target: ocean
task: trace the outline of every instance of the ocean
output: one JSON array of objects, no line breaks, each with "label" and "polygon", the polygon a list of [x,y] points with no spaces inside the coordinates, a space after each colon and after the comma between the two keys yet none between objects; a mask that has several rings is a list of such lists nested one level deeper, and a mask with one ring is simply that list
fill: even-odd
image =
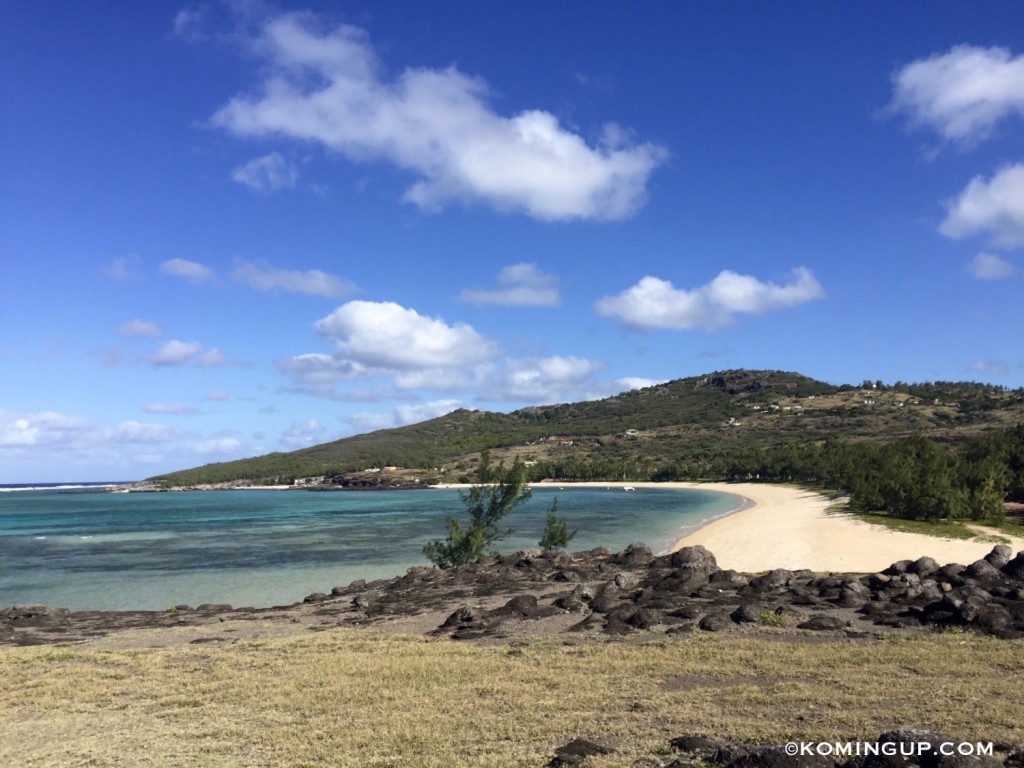
[{"label": "ocean", "polygon": [[[94,483],[45,486],[0,486],[0,608],[19,603],[38,603],[75,610],[161,610],[179,604],[223,603],[257,607],[292,604],[313,592],[324,592],[357,579],[391,578],[414,565],[430,565],[421,552],[428,540],[445,537],[444,514],[462,515],[464,508],[455,489],[327,492],[250,490],[158,493],[111,493]],[[680,535],[739,507],[739,496],[699,490],[541,487],[506,519],[513,533],[497,545],[505,553],[536,547],[551,503],[557,497],[559,513],[577,533],[569,548],[577,550],[606,546],[616,551],[633,542],[644,542],[657,552],[668,548]]]}]

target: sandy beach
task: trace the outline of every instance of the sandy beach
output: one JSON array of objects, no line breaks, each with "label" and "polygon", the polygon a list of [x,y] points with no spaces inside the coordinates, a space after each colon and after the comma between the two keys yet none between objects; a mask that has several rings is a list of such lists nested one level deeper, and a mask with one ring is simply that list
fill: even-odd
[{"label": "sandy beach", "polygon": [[[791,569],[808,568],[817,571],[844,571],[869,572],[881,570],[897,560],[931,556],[941,563],[957,562],[968,565],[991,551],[993,542],[941,538],[921,534],[898,532],[864,522],[848,514],[827,511],[829,500],[822,496],[796,487],[756,484],[703,483],[678,485],[737,494],[749,499],[753,505],[713,522],[678,541],[674,549],[701,543],[715,554],[720,566],[741,571],[756,571],[782,567]],[[1015,552],[1024,550],[1024,537],[1006,537]]]},{"label": "sandy beach", "polygon": [[[672,483],[585,483],[577,485],[651,487],[663,489],[697,489],[726,492],[746,499],[745,506],[681,538],[672,549],[701,544],[714,553],[720,567],[746,572],[764,571],[775,568],[808,569],[821,572],[872,572],[881,570],[898,560],[929,556],[944,564],[951,562],[970,564],[992,550],[994,542],[942,538],[919,534],[898,532],[864,522],[848,514],[827,511],[830,503],[824,496],[791,486],[748,483]],[[1005,537],[1015,552],[1024,550],[1024,537]]]}]

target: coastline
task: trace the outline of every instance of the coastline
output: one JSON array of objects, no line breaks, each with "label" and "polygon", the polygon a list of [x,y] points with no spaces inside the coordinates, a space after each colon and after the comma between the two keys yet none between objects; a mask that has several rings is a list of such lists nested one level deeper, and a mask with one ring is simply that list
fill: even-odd
[{"label": "coastline", "polygon": [[[666,490],[707,490],[733,495],[739,500],[736,508],[705,522],[696,529],[685,531],[666,552],[673,552],[686,546],[702,545],[714,554],[720,567],[743,572],[760,572],[778,568],[793,570],[806,569],[818,572],[879,572],[896,561],[930,556],[942,564],[954,562],[968,565],[989,553],[997,541],[957,539],[897,531],[863,521],[848,513],[829,509],[832,503],[827,497],[800,487],[776,484],[711,482],[610,482],[559,483],[571,487],[652,488]],[[1015,552],[1024,551],[1024,537],[1000,534]],[[533,485],[548,486],[552,483],[538,483]]]}]

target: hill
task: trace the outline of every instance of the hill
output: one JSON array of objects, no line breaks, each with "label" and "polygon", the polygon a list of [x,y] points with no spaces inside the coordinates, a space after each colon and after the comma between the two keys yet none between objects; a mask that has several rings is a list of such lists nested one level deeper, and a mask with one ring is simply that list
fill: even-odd
[{"label": "hill", "polygon": [[165,487],[242,482],[258,484],[291,483],[302,478],[328,478],[332,483],[362,486],[384,486],[419,481],[459,480],[473,478],[485,451],[484,460],[587,463],[595,476],[640,476],[683,455],[707,454],[822,441],[829,438],[888,441],[922,433],[943,441],[961,441],[993,428],[1024,422],[1024,391],[966,382],[886,385],[880,382],[836,386],[792,372],[732,370],[685,378],[599,400],[532,407],[504,413],[459,409],[441,417],[413,425],[377,431],[290,452],[280,452],[238,461],[215,463],[149,479]]}]

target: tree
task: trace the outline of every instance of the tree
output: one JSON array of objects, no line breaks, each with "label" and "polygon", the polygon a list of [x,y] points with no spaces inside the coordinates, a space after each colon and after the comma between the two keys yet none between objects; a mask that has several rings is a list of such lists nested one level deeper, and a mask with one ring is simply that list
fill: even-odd
[{"label": "tree", "polygon": [[464,530],[461,521],[451,515],[446,515],[445,520],[448,530],[447,538],[443,541],[434,539],[424,547],[423,553],[438,568],[448,568],[478,562],[487,557],[497,554],[492,548],[495,542],[509,534],[511,529],[501,527],[501,520],[516,507],[530,498],[532,493],[527,485],[525,467],[517,461],[507,470],[500,466],[491,471],[496,482],[484,485],[474,485],[466,492],[460,492],[459,496],[469,515],[469,524]]},{"label": "tree", "polygon": [[566,520],[557,516],[557,498],[555,498],[547,514],[546,525],[539,543],[544,552],[549,552],[567,548],[570,542],[575,536],[578,531],[568,532]]}]

